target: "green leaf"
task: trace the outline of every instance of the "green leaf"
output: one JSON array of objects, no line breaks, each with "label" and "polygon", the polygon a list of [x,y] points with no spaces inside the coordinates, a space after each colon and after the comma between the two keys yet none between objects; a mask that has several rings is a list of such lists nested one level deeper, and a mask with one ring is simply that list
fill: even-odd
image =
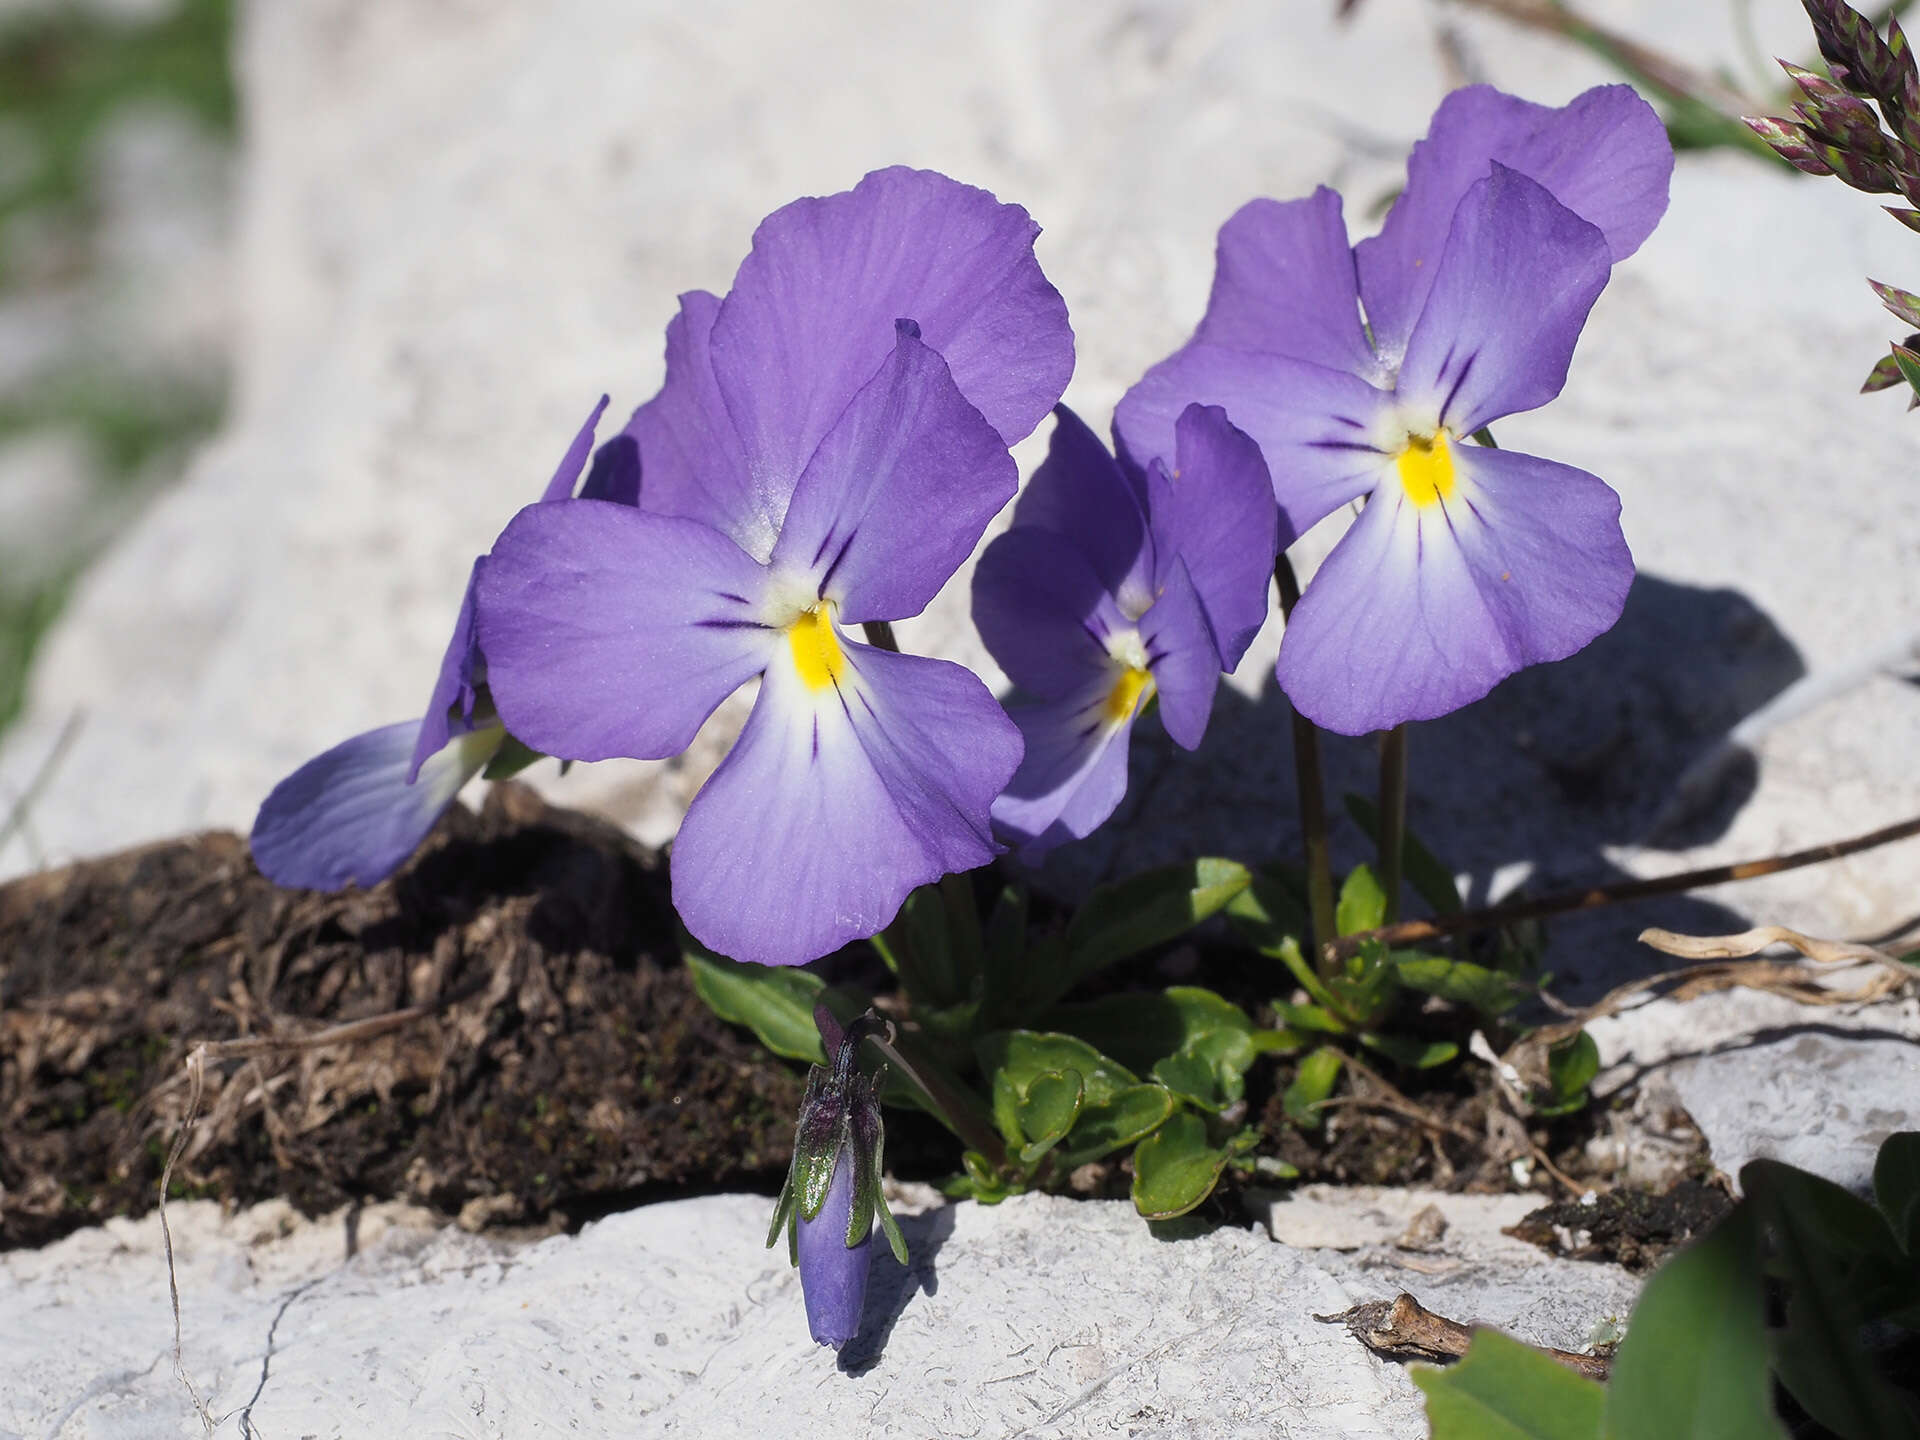
[{"label": "green leaf", "polygon": [[1298,1067],[1295,1078],[1284,1093],[1283,1103],[1286,1114],[1301,1128],[1312,1129],[1322,1124],[1322,1115],[1316,1107],[1330,1096],[1345,1058],[1341,1051],[1329,1046],[1323,1046],[1305,1058]]},{"label": "green leaf", "polygon": [[1175,1112],[1175,1098],[1159,1084],[1140,1084],[1120,1089],[1105,1105],[1084,1107],[1066,1142],[1060,1147],[1059,1166],[1067,1171],[1141,1140],[1159,1128]]},{"label": "green leaf", "polygon": [[1787,1286],[1786,1327],[1774,1349],[1774,1372],[1808,1414],[1845,1440],[1914,1440],[1920,1427],[1904,1403],[1877,1374],[1858,1343],[1861,1323],[1885,1298],[1884,1257],[1898,1249],[1879,1212],[1834,1184],[1780,1162],[1760,1159],[1742,1168],[1739,1182],[1772,1239]]},{"label": "green leaf", "polygon": [[1356,1028],[1369,1028],[1380,1020],[1391,1006],[1398,983],[1398,973],[1384,944],[1376,939],[1362,942],[1357,953],[1347,958],[1341,971],[1327,977],[1326,984],[1336,1002],[1334,1009]]},{"label": "green leaf", "polygon": [[1874,1197],[1894,1236],[1908,1258],[1920,1260],[1920,1132],[1909,1131],[1894,1134],[1883,1143],[1877,1157],[1873,1175]]},{"label": "green leaf", "polygon": [[1021,1148],[1019,1158],[1023,1164],[1031,1165],[1067,1135],[1081,1112],[1085,1093],[1083,1080],[1078,1071],[1069,1070],[1062,1072],[1047,1072],[1037,1076],[1027,1085],[1018,1105],[1018,1127],[1026,1143]]},{"label": "green leaf", "polygon": [[1412,1069],[1428,1069],[1451,1061],[1460,1053],[1458,1044],[1451,1041],[1427,1041],[1414,1037],[1363,1031],[1357,1037],[1361,1043],[1387,1056],[1402,1066]]},{"label": "green leaf", "polygon": [[1581,1030],[1548,1048],[1548,1063],[1550,1094],[1534,1106],[1541,1116],[1554,1116],[1575,1112],[1588,1102],[1588,1085],[1598,1072],[1600,1064],[1598,1046],[1587,1032]]},{"label": "green leaf", "polygon": [[989,1015],[999,1015],[998,1006],[1018,990],[1022,963],[1027,957],[1029,893],[1024,885],[1009,884],[1002,888],[988,917],[984,939],[984,1006]]},{"label": "green leaf", "polygon": [[1416,1365],[1408,1373],[1425,1395],[1431,1440],[1598,1440],[1605,1393],[1598,1383],[1578,1374],[1545,1355],[1497,1331],[1481,1330],[1476,1333],[1463,1360],[1446,1370]]},{"label": "green leaf", "polygon": [[982,1071],[998,1086],[1002,1076],[1023,1091],[1043,1072],[1075,1070],[1083,1080],[1086,1106],[1106,1105],[1121,1089],[1137,1084],[1139,1077],[1077,1037],[1064,1034],[1019,1030],[995,1032],[978,1038],[975,1049]]},{"label": "green leaf", "polygon": [[1340,1035],[1350,1034],[1347,1026],[1324,1007],[1316,1005],[1296,1005],[1289,1002],[1276,1000],[1271,1002],[1276,1014],[1289,1029]]},{"label": "green leaf", "polygon": [[[1408,831],[1403,834],[1402,864],[1407,881],[1436,914],[1447,915],[1461,913],[1464,908],[1454,876],[1415,835]],[[1345,796],[1346,809],[1371,843],[1378,845],[1377,809],[1372,802],[1361,796],[1350,793]]]},{"label": "green leaf", "polygon": [[1057,989],[1045,998],[1050,1001],[1093,972],[1180,936],[1220,910],[1247,888],[1252,876],[1245,866],[1225,859],[1205,858],[1163,867],[1096,889],[1076,914],[1066,931],[1067,961]]},{"label": "green leaf", "polygon": [[1527,993],[1526,987],[1505,974],[1474,963],[1410,952],[1396,952],[1392,955],[1400,985],[1457,1003],[1467,1005],[1487,1016],[1498,1016],[1512,1009]]},{"label": "green leaf", "polygon": [[1238,1006],[1211,991],[1197,987],[1174,986],[1162,992],[1126,993],[1086,1003],[1056,1006],[1040,1018],[1049,1029],[1075,1035],[1135,1070],[1149,1070],[1157,1060],[1177,1053],[1200,1038],[1223,1030],[1247,1036],[1255,1029],[1252,1019]]},{"label": "green leaf", "polygon": [[1200,1204],[1213,1189],[1229,1159],[1230,1150],[1208,1145],[1205,1123],[1199,1117],[1182,1111],[1171,1117],[1135,1149],[1132,1197],[1138,1212],[1149,1220],[1169,1219],[1186,1213]]},{"label": "green leaf", "polygon": [[1277,954],[1279,946],[1290,941],[1297,944],[1299,937],[1307,932],[1308,920],[1302,885],[1290,872],[1272,867],[1263,867],[1253,872],[1248,886],[1231,900],[1225,909],[1228,922],[1240,936],[1264,954]]},{"label": "green leaf", "polygon": [[1353,868],[1343,883],[1336,907],[1336,929],[1342,936],[1378,928],[1384,924],[1387,904],[1385,893],[1370,866],[1363,863]]},{"label": "green leaf", "polygon": [[1652,1276],[1631,1313],[1627,1335],[1614,1359],[1605,1407],[1603,1437],[1607,1440],[1755,1440],[1785,1436],[1771,1409],[1768,1347],[1765,1335],[1757,1236],[1751,1208],[1742,1203],[1704,1239],[1675,1255]]},{"label": "green leaf", "polygon": [[750,1028],[768,1049],[783,1057],[825,1065],[827,1061],[813,1015],[813,1006],[826,986],[819,976],[795,967],[753,965],[720,958],[683,932],[682,951],[698,994],[721,1019]]}]

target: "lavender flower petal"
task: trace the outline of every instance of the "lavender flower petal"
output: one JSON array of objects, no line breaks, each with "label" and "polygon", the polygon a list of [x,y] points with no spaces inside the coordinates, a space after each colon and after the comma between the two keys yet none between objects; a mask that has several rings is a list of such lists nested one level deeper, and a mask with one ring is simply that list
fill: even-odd
[{"label": "lavender flower petal", "polygon": [[975,569],[972,604],[973,621],[987,649],[1013,683],[1035,699],[1052,700],[1076,693],[1093,677],[1106,675],[1111,666],[1110,638],[1133,627],[1083,553],[1069,538],[1056,532],[1017,525],[990,543]]},{"label": "lavender flower petal", "polygon": [[623,433],[635,440],[644,465],[647,510],[700,521],[731,537],[743,549],[763,562],[770,554],[787,498],[783,490],[776,499],[757,485],[714,377],[710,339],[722,302],[710,293],[694,291],[680,295],[680,309],[666,331],[666,378],[659,393],[635,412]]},{"label": "lavender flower petal", "polygon": [[632,506],[639,505],[641,470],[638,446],[632,436],[623,433],[612,438],[595,454],[586,478],[581,486],[578,498],[604,500]]},{"label": "lavender flower petal", "polygon": [[817,1343],[839,1350],[859,1331],[874,1246],[871,1232],[850,1248],[847,1241],[855,1190],[854,1159],[850,1146],[839,1148],[827,1196],[814,1220],[796,1217],[796,1251],[810,1333]]},{"label": "lavender flower petal", "polygon": [[1323,185],[1309,198],[1285,202],[1259,198],[1243,206],[1221,228],[1217,241],[1215,274],[1207,311],[1194,339],[1231,348],[1282,354],[1362,376],[1372,376],[1376,362],[1362,326],[1355,264],[1342,214],[1341,195]]},{"label": "lavender flower petal", "polygon": [[1408,183],[1377,236],[1356,246],[1360,288],[1376,348],[1391,360],[1403,351],[1423,307],[1455,209],[1469,188],[1489,174],[1489,162],[1498,161],[1537,181],[1572,211],[1602,229],[1613,261],[1626,258],[1642,243],[1665,211],[1673,163],[1672,148],[1657,114],[1627,85],[1595,87],[1558,109],[1533,104],[1482,85],[1455,91],[1440,104],[1425,140],[1416,144],[1409,160]]},{"label": "lavender flower petal", "polygon": [[1299,709],[1323,728],[1355,735],[1445,714],[1486,694],[1501,679],[1527,665],[1564,658],[1586,645],[1617,619],[1632,579],[1632,559],[1618,525],[1619,499],[1602,481],[1578,469],[1515,453],[1463,445],[1454,448],[1451,494],[1424,504],[1384,485],[1309,584],[1283,639],[1277,669],[1280,684]]},{"label": "lavender flower petal", "polygon": [[1231,424],[1222,408],[1193,405],[1182,413],[1176,425],[1176,462],[1170,467],[1157,460],[1147,475],[1154,529],[1162,552],[1183,557],[1219,652],[1219,668],[1234,669],[1270,613],[1269,594],[1278,543],[1279,518],[1265,461],[1253,440]]},{"label": "lavender flower petal", "polygon": [[474,562],[426,712],[419,725],[406,781],[413,783],[428,758],[445,747],[454,733],[472,728],[481,672],[481,660],[474,633],[474,597],[480,571],[485,562],[483,557]]},{"label": "lavender flower petal", "polygon": [[793,202],[762,221],[713,330],[713,368],[754,474],[784,510],[784,500],[853,394],[871,378],[892,349],[896,319],[916,320],[926,344],[944,356],[960,391],[1009,445],[1026,436],[1059,397],[1073,368],[1073,345],[1063,300],[1042,274],[1031,247],[1038,228],[1023,209],[933,172],[894,168],[870,173],[851,192]]},{"label": "lavender flower petal", "polygon": [[609,396],[603,395],[570,445],[541,497],[544,502],[572,498],[574,484],[585,465],[592,449],[595,432],[599,421],[609,403]]},{"label": "lavender flower petal", "polygon": [[335,892],[353,883],[368,888],[389,876],[410,856],[452,802],[463,785],[483,768],[504,738],[498,725],[468,732],[415,765],[412,758],[420,722],[406,721],[357,735],[310,760],[275,786],[260,808],[249,840],[255,863],[266,877],[283,886]]},{"label": "lavender flower petal", "polygon": [[794,493],[771,559],[776,570],[809,577],[822,595],[838,604],[843,623],[907,618],[920,613],[974,548],[990,519],[1014,496],[1018,469],[998,435],[960,393],[940,355],[923,344],[912,321],[901,321],[892,353],[853,398],[814,454]]},{"label": "lavender flower petal", "polygon": [[803,964],[887,925],[913,887],[983,864],[998,851],[988,829],[988,808],[1020,763],[1021,736],[986,689],[970,672],[947,662],[888,652],[841,640],[829,676],[803,673],[796,657],[778,656],[768,666],[755,707],[735,747],[695,798],[681,827],[671,860],[674,904],[692,933],[717,953],[760,964]]},{"label": "lavender flower petal", "polygon": [[1584,320],[1611,274],[1608,253],[1601,232],[1555,200],[1541,185],[1495,162],[1490,178],[1477,182],[1460,202],[1423,312],[1411,338],[1399,378],[1399,395],[1412,402],[1432,401],[1441,424],[1464,437],[1494,419],[1545,405],[1561,391]]},{"label": "lavender flower petal", "polygon": [[1021,765],[991,809],[996,828],[1017,844],[1021,863],[1037,866],[1056,846],[1092,833],[1110,817],[1127,790],[1129,745],[1135,713],[1131,708],[1117,721],[1109,713],[1114,674],[1104,669],[1085,678],[1077,691],[1048,701],[1014,701],[1007,711],[1019,728],[1027,746]]},{"label": "lavender flower petal", "polygon": [[480,569],[476,588],[477,630],[495,703],[508,729],[528,746],[564,759],[663,758],[682,752],[714,708],[766,664],[782,637],[762,621],[767,572],[726,537],[704,525],[593,499],[529,505],[511,521]]},{"label": "lavender flower petal", "polygon": [[1054,408],[1055,423],[1046,458],[1023,488],[1014,511],[1014,528],[1047,530],[1065,537],[1091,564],[1103,587],[1115,596],[1136,588],[1144,601],[1150,595],[1153,572],[1153,548],[1145,515],[1146,492],[1143,477],[1120,466],[1097,435],[1064,403]]},{"label": "lavender flower petal", "polygon": [[1161,595],[1140,621],[1139,632],[1158,697],[1162,722],[1171,738],[1188,750],[1197,748],[1205,732],[1222,667],[1203,608],[1184,560],[1176,556],[1163,578]]},{"label": "lavender flower petal", "polygon": [[1190,404],[1216,405],[1258,444],[1264,456],[1281,513],[1277,544],[1283,549],[1331,511],[1369,490],[1381,458],[1373,443],[1377,420],[1392,398],[1357,376],[1295,359],[1193,342],[1147,372],[1124,396],[1116,410],[1115,427],[1127,455],[1144,467],[1152,460],[1174,461],[1177,455],[1177,421]]}]

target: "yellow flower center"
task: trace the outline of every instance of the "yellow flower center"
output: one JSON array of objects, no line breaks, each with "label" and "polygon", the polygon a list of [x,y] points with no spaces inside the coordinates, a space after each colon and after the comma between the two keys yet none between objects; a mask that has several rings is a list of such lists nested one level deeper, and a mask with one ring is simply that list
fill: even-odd
[{"label": "yellow flower center", "polygon": [[1152,693],[1154,683],[1150,672],[1141,666],[1129,665],[1120,672],[1105,702],[1105,716],[1108,723],[1118,724],[1131,718],[1140,704]]},{"label": "yellow flower center", "polygon": [[827,602],[823,601],[803,612],[787,626],[787,633],[796,668],[802,680],[810,690],[818,691],[837,683],[847,664],[829,615]]},{"label": "yellow flower center", "polygon": [[1416,507],[1425,508],[1449,498],[1456,486],[1455,471],[1446,430],[1440,430],[1431,436],[1409,435],[1406,446],[1396,458],[1398,473],[1406,495]]}]

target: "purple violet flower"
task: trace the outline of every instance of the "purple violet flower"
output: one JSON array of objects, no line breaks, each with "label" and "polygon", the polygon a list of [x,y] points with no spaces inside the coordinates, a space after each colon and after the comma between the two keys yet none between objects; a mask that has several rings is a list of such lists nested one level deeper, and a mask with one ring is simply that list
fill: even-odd
[{"label": "purple violet flower", "polygon": [[1277,679],[1302,712],[1324,728],[1353,735],[1452,712],[1523,666],[1572,655],[1617,620],[1634,572],[1614,492],[1594,476],[1564,465],[1466,442],[1494,420],[1543,405],[1561,390],[1579,333],[1615,262],[1636,250],[1664,211],[1673,155],[1657,116],[1628,86],[1595,88],[1557,111],[1478,86],[1449,95],[1410,158],[1408,184],[1377,236],[1350,248],[1338,194],[1323,187],[1307,200],[1250,202],[1222,227],[1209,310],[1190,344],[1149,372],[1119,404],[1115,427],[1126,451],[1141,459],[1173,454],[1175,421],[1193,401],[1220,405],[1262,448],[1281,510],[1281,548],[1341,505],[1365,498],[1365,508],[1308,586],[1282,641]]},{"label": "purple violet flower", "polygon": [[1178,419],[1173,464],[1117,462],[1074,412],[1058,405],[1048,458],[1028,482],[1009,530],[989,544],[974,575],[973,614],[985,645],[1022,693],[1007,709],[1025,737],[1025,758],[991,813],[1001,829],[1021,842],[1020,858],[1033,864],[1063,841],[1086,836],[1109,817],[1126,791],[1128,742],[1135,719],[1156,694],[1168,735],[1189,750],[1202,740],[1220,673],[1235,667],[1266,617],[1278,519],[1260,450],[1216,408],[1191,405]]},{"label": "purple violet flower", "polygon": [[717,953],[765,964],[801,964],[884,927],[913,888],[997,854],[987,812],[1021,759],[1020,735],[978,679],[960,666],[856,643],[842,627],[914,616],[931,601],[1017,487],[1008,446],[1030,432],[1063,390],[1073,362],[1064,304],[1031,253],[1037,228],[1023,210],[934,173],[893,169],[872,173],[850,192],[792,203],[764,220],[725,300],[693,291],[667,330],[667,381],[629,423],[647,478],[638,511],[584,501],[527,508],[505,530],[478,581],[478,625],[500,714],[514,734],[545,752],[579,760],[677,756],[723,699],[758,676],[761,688],[741,736],[689,807],[671,857],[674,903],[691,932]]},{"label": "purple violet flower", "polygon": [[[369,888],[397,870],[425,838],[465,784],[495,761],[509,737],[495,714],[487,686],[486,667],[474,634],[474,595],[484,558],[475,561],[425,716],[362,733],[313,758],[275,786],[261,806],[249,839],[253,858],[264,876],[283,886],[336,892],[352,883]],[[638,493],[637,453],[630,438],[617,437],[599,450],[581,493],[610,498]],[[592,449],[596,426],[609,401],[603,396],[573,441],[543,493],[542,503],[569,498]]]}]

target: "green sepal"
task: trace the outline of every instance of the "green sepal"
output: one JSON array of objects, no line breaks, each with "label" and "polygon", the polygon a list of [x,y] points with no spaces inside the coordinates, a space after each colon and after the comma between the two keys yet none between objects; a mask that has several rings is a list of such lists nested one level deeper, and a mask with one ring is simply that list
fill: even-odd
[{"label": "green sepal", "polygon": [[1891,353],[1877,360],[1859,389],[1862,394],[1874,393],[1903,384],[1904,378],[1899,365]]},{"label": "green sepal", "polygon": [[794,1206],[791,1167],[789,1173],[782,1186],[777,1198],[766,1241],[766,1247],[771,1248],[779,1237],[782,1229],[791,1226]]},{"label": "green sepal", "polygon": [[1920,394],[1920,350],[1894,343],[1890,348],[1890,353],[1903,378],[1916,394]]},{"label": "green sepal", "polygon": [[1904,290],[1869,278],[1868,283],[1889,313],[1909,326],[1920,326],[1920,297]]},{"label": "green sepal", "polygon": [[482,772],[482,779],[496,781],[508,779],[548,756],[543,752],[533,750],[511,734],[503,731],[500,743]]}]

